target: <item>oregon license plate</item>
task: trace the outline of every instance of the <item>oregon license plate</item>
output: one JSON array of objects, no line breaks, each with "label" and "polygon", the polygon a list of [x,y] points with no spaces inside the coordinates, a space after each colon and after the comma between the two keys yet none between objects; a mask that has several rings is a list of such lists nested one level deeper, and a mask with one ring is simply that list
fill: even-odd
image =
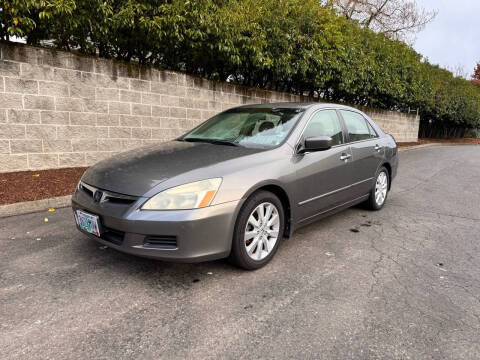
[{"label": "oregon license plate", "polygon": [[80,210],[76,210],[75,217],[77,223],[80,228],[81,229],[89,233],[93,234],[100,237],[99,217],[95,215],[90,214]]}]

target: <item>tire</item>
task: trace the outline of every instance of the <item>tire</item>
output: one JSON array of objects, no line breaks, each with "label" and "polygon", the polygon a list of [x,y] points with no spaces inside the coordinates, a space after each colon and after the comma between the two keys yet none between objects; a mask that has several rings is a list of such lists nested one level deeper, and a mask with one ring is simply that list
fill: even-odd
[{"label": "tire", "polygon": [[[366,205],[368,209],[376,211],[382,209],[385,204],[387,200],[389,189],[390,182],[389,173],[387,169],[383,166],[378,169],[378,170],[375,176],[375,181],[372,187],[369,198],[366,202]],[[385,195],[377,197],[377,190]]]},{"label": "tire", "polygon": [[[247,270],[253,270],[258,269],[264,266],[272,259],[276,252],[283,237],[284,231],[284,210],[280,199],[273,193],[266,191],[258,191],[250,196],[246,201],[239,213],[236,222],[232,242],[232,250],[229,259],[233,264]],[[263,211],[263,219],[259,216]],[[256,222],[256,227],[252,224]]]}]

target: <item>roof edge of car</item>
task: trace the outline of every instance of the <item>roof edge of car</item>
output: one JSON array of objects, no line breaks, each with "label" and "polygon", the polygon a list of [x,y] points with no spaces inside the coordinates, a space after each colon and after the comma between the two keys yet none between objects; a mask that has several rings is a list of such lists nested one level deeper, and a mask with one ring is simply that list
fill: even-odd
[{"label": "roof edge of car", "polygon": [[275,103],[264,103],[243,105],[233,108],[273,108],[277,107],[286,108],[292,108],[307,109],[315,106],[321,108],[327,108],[332,107],[340,109],[352,109],[357,111],[361,111],[353,107],[341,104],[332,103],[328,102],[277,102]]}]

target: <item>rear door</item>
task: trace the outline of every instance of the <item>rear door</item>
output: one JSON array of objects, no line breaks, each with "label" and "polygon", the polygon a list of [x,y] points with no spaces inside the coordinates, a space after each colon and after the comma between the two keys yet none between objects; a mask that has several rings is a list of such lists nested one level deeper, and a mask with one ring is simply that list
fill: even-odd
[{"label": "rear door", "polygon": [[357,112],[345,110],[338,110],[344,122],[348,140],[352,154],[352,160],[351,164],[352,170],[352,193],[354,197],[359,197],[365,195],[371,190],[376,171],[381,163],[384,149],[381,146],[378,135],[365,117],[361,114]]},{"label": "rear door", "polygon": [[348,201],[351,196],[349,189],[351,174],[350,160],[352,156],[346,143],[343,128],[337,112],[333,110],[320,110],[313,114],[305,128],[299,142],[309,137],[330,136],[334,142],[331,149],[323,151],[318,151],[295,155],[294,165],[296,169],[296,201],[300,220],[312,217],[337,205]]}]

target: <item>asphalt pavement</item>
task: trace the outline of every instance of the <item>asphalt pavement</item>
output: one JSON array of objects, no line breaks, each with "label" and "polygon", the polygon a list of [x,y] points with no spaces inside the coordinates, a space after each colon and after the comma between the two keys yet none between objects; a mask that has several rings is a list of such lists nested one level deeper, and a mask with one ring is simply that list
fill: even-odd
[{"label": "asphalt pavement", "polygon": [[139,258],[104,248],[75,230],[71,208],[0,219],[0,358],[7,359],[194,359],[212,358],[253,359],[261,358],[330,359],[480,359],[480,146],[443,146],[411,150],[401,153],[399,173],[383,211],[372,212],[356,207],[317,222],[300,230],[290,239],[284,241],[272,262],[264,268],[254,272],[240,270],[223,261],[194,264],[175,264]]}]

